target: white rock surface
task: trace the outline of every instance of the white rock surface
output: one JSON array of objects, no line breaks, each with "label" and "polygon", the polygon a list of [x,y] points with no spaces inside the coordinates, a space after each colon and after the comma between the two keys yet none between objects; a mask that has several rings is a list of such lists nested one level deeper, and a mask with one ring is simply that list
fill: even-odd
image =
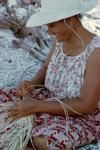
[{"label": "white rock surface", "polygon": [[15,0],[8,0],[7,5],[8,3],[8,7],[18,6],[17,5],[17,1]]},{"label": "white rock surface", "polygon": [[86,14],[83,18],[83,25],[90,31],[96,34],[100,35],[100,0],[98,0],[97,6],[93,9],[91,10],[93,11],[88,12],[87,15]]},{"label": "white rock surface", "polygon": [[[39,66],[40,66],[41,62],[40,62],[32,56],[29,53],[29,52],[24,49],[20,48],[17,48],[13,47],[12,42],[12,40],[16,40],[15,36],[13,34],[10,30],[6,30],[2,29],[4,30],[0,30],[0,86],[5,87],[11,87],[16,86],[22,77],[22,76],[28,78],[28,74],[30,78],[31,76],[29,72],[29,71],[32,72],[33,69],[33,75],[35,73]],[[28,69],[28,73],[25,72],[24,76],[23,73],[26,69],[27,68],[32,65],[34,66],[32,70],[32,68],[31,66],[31,70],[29,69]]]}]

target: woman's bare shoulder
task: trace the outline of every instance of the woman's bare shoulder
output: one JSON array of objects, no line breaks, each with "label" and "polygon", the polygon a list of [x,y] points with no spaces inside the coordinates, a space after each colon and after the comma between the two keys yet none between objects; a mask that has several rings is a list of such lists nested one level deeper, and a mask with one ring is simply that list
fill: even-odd
[{"label": "woman's bare shoulder", "polygon": [[[98,64],[99,63],[99,65],[100,65],[100,47],[97,48],[92,53],[90,56],[88,60],[88,64],[92,65],[91,64],[93,65],[93,64]],[[99,67],[100,67],[100,66]]]},{"label": "woman's bare shoulder", "polygon": [[92,109],[92,108],[95,109],[99,99],[100,95],[100,48],[96,48],[93,52],[88,59],[88,63],[87,61],[85,76],[83,86],[81,93],[81,97],[83,98],[85,104]]}]

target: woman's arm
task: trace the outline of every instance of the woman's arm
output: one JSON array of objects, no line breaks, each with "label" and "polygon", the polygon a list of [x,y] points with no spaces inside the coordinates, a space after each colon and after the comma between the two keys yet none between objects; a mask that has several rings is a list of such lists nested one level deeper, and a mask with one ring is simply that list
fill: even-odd
[{"label": "woman's arm", "polygon": [[[74,110],[74,111],[67,109],[70,116],[74,116],[80,115],[74,112],[75,111],[84,115],[87,114],[91,114],[95,109],[100,97],[100,48],[96,50],[91,54],[91,55],[88,60],[86,68],[86,74],[85,72],[84,82],[83,86],[81,90],[81,94],[79,98],[67,99],[63,100],[63,101],[66,105]],[[26,101],[22,102],[21,101],[19,105],[18,103],[16,107],[15,105],[15,108],[10,109],[10,115],[13,116],[14,119],[18,118],[32,114],[37,113],[48,113],[56,115],[65,115],[64,111],[61,105],[58,101],[40,101],[36,99],[34,99],[30,97],[25,97]]]},{"label": "woman's arm", "polygon": [[41,85],[42,84],[43,86],[45,79],[46,73],[49,62],[51,58],[52,54],[55,49],[56,45],[55,41],[54,41],[52,49],[51,49],[49,54],[44,64],[43,65],[32,79],[33,80],[23,80],[20,84],[16,89],[16,95],[17,97],[21,97],[25,96],[27,92],[29,92],[32,88],[33,90],[33,86],[36,85]]},{"label": "woman's arm", "polygon": [[49,54],[45,62],[36,74],[32,79],[33,80],[31,80],[33,84],[44,84],[46,73],[48,66],[49,63],[52,55],[54,51],[56,46],[56,42],[54,40],[53,44],[52,49],[51,49]]},{"label": "woman's arm", "polygon": [[[87,63],[85,77],[83,86],[81,91],[81,95],[80,98],[70,99],[71,100],[66,100],[65,98],[64,103],[70,107],[74,110],[82,114],[87,114],[92,113],[95,109],[100,96],[100,48],[99,48],[93,52],[89,58]],[[59,115],[64,115],[64,112],[59,102],[55,101],[51,102],[50,101],[44,102],[43,101],[38,103],[40,103],[37,107],[35,111],[45,113],[43,112]],[[69,109],[68,108],[69,115],[75,116],[78,114],[76,114],[72,111]]]}]

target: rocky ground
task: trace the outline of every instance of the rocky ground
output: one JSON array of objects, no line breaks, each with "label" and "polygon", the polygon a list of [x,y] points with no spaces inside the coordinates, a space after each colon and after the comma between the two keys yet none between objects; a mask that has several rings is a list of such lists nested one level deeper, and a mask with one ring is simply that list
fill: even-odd
[{"label": "rocky ground", "polygon": [[[25,25],[29,16],[35,12],[35,10],[39,4],[39,0],[36,6],[30,3],[34,1],[30,0],[28,5],[27,6],[25,2],[29,2],[24,0],[23,0],[22,3],[17,0],[15,4],[15,0],[9,0],[8,3],[3,1],[0,5],[0,55],[0,86],[5,87],[13,87],[17,85],[23,77],[31,77],[32,74],[34,74],[46,57],[50,47],[50,43],[52,42],[51,38],[47,35],[47,32],[45,27],[39,28],[26,28]],[[31,72],[31,76],[30,74],[29,72]]]}]

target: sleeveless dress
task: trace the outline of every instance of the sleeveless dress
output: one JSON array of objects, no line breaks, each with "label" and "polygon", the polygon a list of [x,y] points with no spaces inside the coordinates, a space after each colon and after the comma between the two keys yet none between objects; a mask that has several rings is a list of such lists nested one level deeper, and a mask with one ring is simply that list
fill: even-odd
[{"label": "sleeveless dress", "polygon": [[[47,146],[49,150],[65,150],[85,144],[89,143],[93,140],[96,139],[100,139],[100,104],[99,102],[96,108],[96,109],[91,115],[87,115],[75,117],[67,116],[67,118],[60,116],[48,114],[41,114],[36,116],[36,126],[33,127],[32,133],[32,137],[42,135],[46,137],[47,142]],[[99,36],[95,36],[87,46],[84,50],[83,52],[78,55],[73,57],[69,56],[68,55],[63,53],[62,48],[62,46],[58,45],[55,50],[53,54],[47,70],[45,81],[45,86],[52,94],[55,97],[62,101],[63,98],[69,99],[69,100],[73,98],[80,97],[81,88],[82,88],[84,80],[84,77],[87,61],[89,57],[96,48],[100,48],[100,38]],[[0,104],[16,100],[16,89],[11,89],[9,90],[1,87],[0,92]],[[45,93],[44,91],[44,95],[46,95]],[[48,92],[47,95],[49,95]]]},{"label": "sleeveless dress", "polygon": [[[79,116],[74,118],[69,116],[69,119],[67,120],[62,116],[58,116],[47,114],[42,115],[38,117],[38,121],[40,118],[41,122],[34,128],[33,127],[32,136],[37,136],[42,135],[46,137],[47,141],[47,146],[49,150],[66,150],[70,148],[89,143],[93,140],[96,139],[100,138],[100,107],[99,102],[96,109],[91,115],[89,115]],[[78,55],[73,57],[69,56],[68,55],[63,53],[62,48],[62,46],[57,46],[53,54],[47,70],[45,82],[45,87],[49,89],[53,94],[54,96],[59,98],[61,100],[65,98],[68,98],[69,100],[73,98],[80,97],[80,94],[84,79],[85,70],[88,58],[95,49],[100,47],[100,37],[98,36],[94,36],[90,43],[86,47],[83,52]]]}]

